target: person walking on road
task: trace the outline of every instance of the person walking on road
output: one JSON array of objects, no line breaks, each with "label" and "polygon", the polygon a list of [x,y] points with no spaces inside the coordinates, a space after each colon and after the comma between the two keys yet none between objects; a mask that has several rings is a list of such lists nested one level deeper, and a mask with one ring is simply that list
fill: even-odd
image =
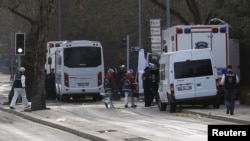
[{"label": "person walking on road", "polygon": [[150,68],[148,67],[147,66],[144,70],[144,73],[142,75],[143,84],[144,94],[145,107],[151,107],[152,97],[153,84],[152,77],[150,72]]},{"label": "person walking on road", "polygon": [[114,108],[113,101],[113,94],[118,91],[117,88],[117,86],[114,74],[113,75],[114,71],[112,68],[110,68],[105,76],[104,81],[104,87],[105,91],[107,94],[107,98],[104,102],[105,107],[108,109],[109,107],[110,104],[110,108]]},{"label": "person walking on road", "polygon": [[122,91],[123,91],[125,96],[124,97],[124,107],[127,108],[128,108],[128,98],[130,95],[131,99],[131,106],[132,108],[136,108],[138,106],[136,105],[135,104],[135,99],[134,101],[135,95],[134,96],[135,91],[134,93],[136,87],[135,76],[133,74],[133,70],[128,70],[124,77],[123,76],[122,85]]},{"label": "person walking on road", "polygon": [[24,67],[20,67],[19,71],[15,77],[14,84],[14,96],[12,98],[9,108],[13,110],[15,110],[16,101],[19,95],[22,97],[22,102],[24,106],[25,111],[26,110],[28,110],[32,107],[31,106],[28,102],[26,95],[26,91],[25,89],[26,85],[25,84],[26,78],[24,74],[25,73],[25,69]]},{"label": "person walking on road", "polygon": [[221,83],[224,87],[224,96],[225,104],[227,108],[226,114],[234,115],[232,114],[234,114],[235,102],[236,96],[237,84],[239,83],[239,79],[236,73],[234,71],[233,73],[232,67],[233,66],[229,65],[227,67],[227,72],[222,76]]}]

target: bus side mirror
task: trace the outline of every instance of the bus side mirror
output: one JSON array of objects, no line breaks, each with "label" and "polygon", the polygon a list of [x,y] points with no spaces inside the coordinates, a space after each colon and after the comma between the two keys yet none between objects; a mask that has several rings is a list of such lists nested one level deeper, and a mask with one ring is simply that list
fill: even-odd
[{"label": "bus side mirror", "polygon": [[52,58],[50,57],[48,57],[48,64],[50,64],[51,66],[52,62]]},{"label": "bus side mirror", "polygon": [[164,52],[168,52],[168,50],[167,45],[165,45],[163,50]]},{"label": "bus side mirror", "polygon": [[60,65],[62,64],[62,60],[61,57],[59,57],[58,62],[59,66]]}]

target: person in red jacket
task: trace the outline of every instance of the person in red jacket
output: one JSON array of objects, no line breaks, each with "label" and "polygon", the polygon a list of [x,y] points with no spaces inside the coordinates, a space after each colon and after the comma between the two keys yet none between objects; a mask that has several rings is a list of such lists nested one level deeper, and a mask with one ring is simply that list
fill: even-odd
[{"label": "person in red jacket", "polygon": [[136,84],[135,77],[133,74],[133,70],[128,70],[124,77],[123,76],[122,90],[123,90],[125,95],[124,100],[125,108],[128,108],[128,98],[130,94],[131,98],[131,106],[132,108],[136,108],[137,106],[136,104],[135,106],[134,99],[134,92]]},{"label": "person in red jacket", "polygon": [[109,97],[105,100],[104,104],[107,109],[109,108],[109,104],[110,104],[110,108],[114,108],[113,101],[113,95],[116,90],[117,92],[117,86],[115,77],[113,73],[114,73],[114,70],[111,68],[110,68],[105,76],[105,80],[106,78],[108,79],[110,84],[110,88],[107,88],[107,90],[104,90],[107,92],[108,96]]}]

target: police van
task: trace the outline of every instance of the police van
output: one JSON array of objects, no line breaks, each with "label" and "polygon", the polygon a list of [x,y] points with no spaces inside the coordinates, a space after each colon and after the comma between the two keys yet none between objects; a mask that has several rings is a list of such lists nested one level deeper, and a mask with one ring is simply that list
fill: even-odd
[{"label": "police van", "polygon": [[166,110],[167,105],[170,112],[176,112],[177,105],[192,104],[198,104],[208,105],[212,104],[214,108],[219,108],[220,104],[219,99],[219,94],[217,94],[217,70],[216,66],[214,62],[212,51],[208,48],[209,49],[198,49],[184,50],[173,52],[161,53],[159,60],[159,86],[158,91],[159,97],[157,101],[158,103],[159,110],[162,111]]}]

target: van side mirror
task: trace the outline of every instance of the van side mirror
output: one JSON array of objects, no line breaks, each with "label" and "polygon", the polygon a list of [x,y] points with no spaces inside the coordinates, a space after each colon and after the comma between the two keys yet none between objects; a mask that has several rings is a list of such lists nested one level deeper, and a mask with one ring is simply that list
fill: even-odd
[{"label": "van side mirror", "polygon": [[50,57],[48,57],[48,64],[50,64],[51,66],[52,62],[52,58]]}]

